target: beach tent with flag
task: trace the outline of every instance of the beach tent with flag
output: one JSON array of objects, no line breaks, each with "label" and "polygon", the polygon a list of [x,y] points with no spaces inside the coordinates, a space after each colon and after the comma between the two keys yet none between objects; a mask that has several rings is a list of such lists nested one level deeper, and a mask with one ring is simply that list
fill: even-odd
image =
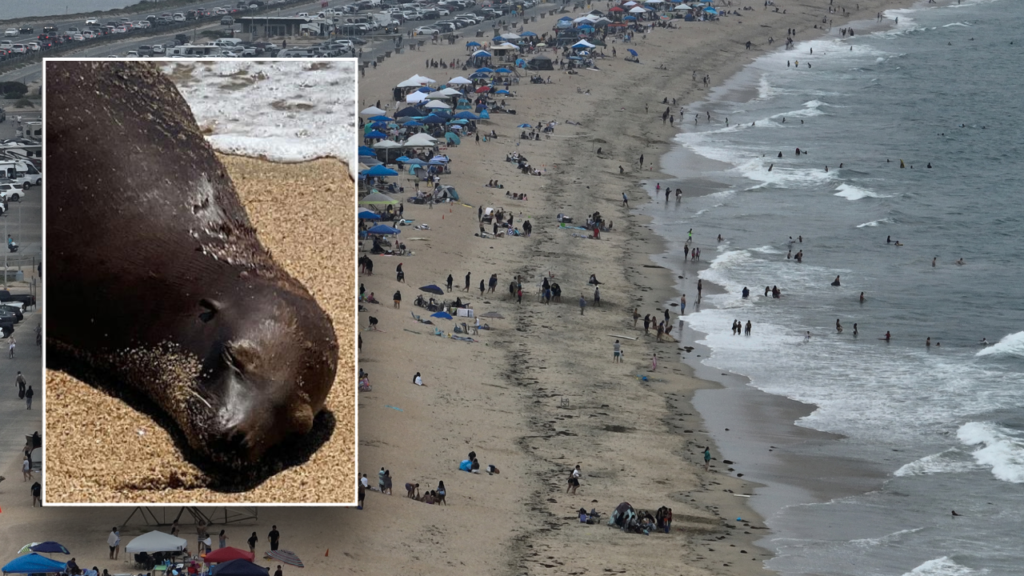
[{"label": "beach tent with flag", "polygon": [[4,574],[41,574],[62,573],[66,568],[66,563],[59,562],[34,553],[19,557],[0,568]]},{"label": "beach tent with flag", "polygon": [[219,564],[213,568],[212,573],[215,576],[269,576],[269,569],[257,565],[250,561],[243,559],[237,559],[224,562]]}]

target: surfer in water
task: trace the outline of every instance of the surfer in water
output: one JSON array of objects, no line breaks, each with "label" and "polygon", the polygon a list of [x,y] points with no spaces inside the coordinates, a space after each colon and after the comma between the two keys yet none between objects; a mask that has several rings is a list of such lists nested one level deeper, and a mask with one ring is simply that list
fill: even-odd
[{"label": "surfer in water", "polygon": [[858,327],[856,322],[853,326],[853,335],[854,337],[858,336]]},{"label": "surfer in water", "polygon": [[831,286],[837,287],[841,285],[840,282],[840,277],[838,274],[836,278],[831,284]]},{"label": "surfer in water", "polygon": [[883,339],[884,340],[887,342],[889,342],[891,338],[891,335],[889,331],[887,331]]},{"label": "surfer in water", "polygon": [[840,322],[840,319],[837,318],[836,323],[836,327],[837,333],[841,333],[843,332],[843,328]]},{"label": "surfer in water", "polygon": [[982,346],[989,346],[990,344],[987,340],[987,339],[983,337],[980,342],[979,344]]}]

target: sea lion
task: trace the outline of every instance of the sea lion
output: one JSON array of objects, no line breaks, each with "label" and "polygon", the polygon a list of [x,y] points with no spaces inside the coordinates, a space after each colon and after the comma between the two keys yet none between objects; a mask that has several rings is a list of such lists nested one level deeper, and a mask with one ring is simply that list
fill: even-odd
[{"label": "sea lion", "polygon": [[278,266],[259,241],[229,177],[202,134],[184,98],[155,65],[139,62],[47,62],[46,88],[48,165],[47,244],[50,267],[47,343],[53,351],[90,375],[142,393],[174,419],[192,448],[215,463],[243,469],[289,437],[309,433],[335,378],[339,348],[331,321],[303,285]]}]

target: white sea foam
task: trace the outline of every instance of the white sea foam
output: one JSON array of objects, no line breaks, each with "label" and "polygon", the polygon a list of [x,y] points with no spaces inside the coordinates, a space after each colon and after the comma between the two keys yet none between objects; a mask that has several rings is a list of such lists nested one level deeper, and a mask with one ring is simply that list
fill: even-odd
[{"label": "white sea foam", "polygon": [[976,462],[964,460],[970,456],[955,448],[924,457],[903,466],[894,472],[894,476],[903,477],[944,473],[959,473],[978,469]]},{"label": "white sea foam", "polygon": [[971,26],[971,24],[964,22],[953,22],[955,23],[951,23],[941,26],[944,28],[955,27],[953,26],[967,27]]},{"label": "white sea foam", "polygon": [[902,576],[970,576],[978,574],[987,574],[987,570],[976,571],[956,563],[947,556],[927,561]]},{"label": "white sea foam", "polygon": [[212,61],[196,64],[186,61],[165,64],[164,71],[184,79],[175,81],[179,90],[190,106],[199,125],[209,130],[208,140],[215,149],[224,153],[263,158],[278,162],[298,162],[331,156],[347,162],[353,175],[357,170],[354,141],[356,137],[355,114],[355,93],[356,71],[353,63],[334,61],[239,61]]},{"label": "white sea foam", "polygon": [[864,198],[885,198],[889,196],[876,193],[869,190],[845,183],[842,183],[835,189],[838,191],[834,194],[852,201],[858,200]]},{"label": "white sea foam", "polygon": [[958,439],[967,446],[982,446],[976,450],[972,454],[976,461],[983,466],[990,467],[993,475],[1000,480],[1013,483],[1024,483],[1024,439],[1012,435],[1008,430],[990,422],[968,422],[960,427],[957,432]]},{"label": "white sea foam", "polygon": [[993,356],[1003,356],[1024,357],[1024,332],[1017,332],[1003,337],[998,343],[983,348],[974,355],[978,357]]},{"label": "white sea foam", "polygon": [[870,227],[876,227],[882,224],[891,222],[891,220],[887,218],[883,219],[877,220],[860,224],[856,226],[857,228]]},{"label": "white sea foam", "polygon": [[904,535],[916,533],[924,528],[915,528],[902,530],[876,538],[868,538],[851,540],[850,544],[860,547],[873,547],[898,541]]}]

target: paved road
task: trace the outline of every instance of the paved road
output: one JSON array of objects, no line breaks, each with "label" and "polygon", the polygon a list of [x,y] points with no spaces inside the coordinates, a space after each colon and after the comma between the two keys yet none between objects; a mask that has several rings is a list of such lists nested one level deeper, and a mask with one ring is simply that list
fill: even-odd
[{"label": "paved road", "polygon": [[[37,262],[42,254],[41,234],[42,226],[42,187],[32,187],[20,202],[9,202],[9,212],[0,217],[0,240],[6,239],[7,234],[11,235],[20,246],[16,256],[29,260],[34,256]],[[0,140],[14,138],[18,126],[13,114],[8,114],[8,119],[0,124]],[[32,120],[38,120],[38,114],[23,115],[23,121]],[[4,248],[0,254],[4,255],[13,256]],[[0,256],[0,270],[4,263],[4,259]]]},{"label": "paved road", "polygon": [[[90,47],[88,43],[83,43],[83,50],[65,54],[68,57],[107,57],[113,55],[122,56],[142,45],[163,44],[173,43],[173,37],[183,31],[144,37],[131,37],[119,42]],[[363,52],[362,60],[368,61],[378,54],[394,48],[394,36],[363,36],[369,43],[362,46]],[[42,76],[41,64],[0,75],[0,81],[16,81],[30,83],[38,81]],[[497,20],[489,20],[477,25],[459,29],[456,33],[464,37],[474,38],[478,30],[484,31],[484,37],[489,41],[494,28],[498,25]],[[555,19],[550,17],[525,26],[535,32],[542,33],[554,25]],[[290,6],[284,14],[320,10],[320,2]],[[405,37],[404,42],[408,42],[407,32],[420,26],[429,25],[431,21],[410,21],[401,26],[400,30]],[[200,21],[193,31],[196,35],[205,30],[219,29],[220,25],[212,20]],[[531,17],[555,8],[556,4],[543,4],[526,10],[526,16]],[[457,11],[445,19],[461,14],[474,11],[470,9],[465,11]],[[507,15],[504,19],[510,26],[513,18]],[[247,35],[241,36],[248,41]]]}]

